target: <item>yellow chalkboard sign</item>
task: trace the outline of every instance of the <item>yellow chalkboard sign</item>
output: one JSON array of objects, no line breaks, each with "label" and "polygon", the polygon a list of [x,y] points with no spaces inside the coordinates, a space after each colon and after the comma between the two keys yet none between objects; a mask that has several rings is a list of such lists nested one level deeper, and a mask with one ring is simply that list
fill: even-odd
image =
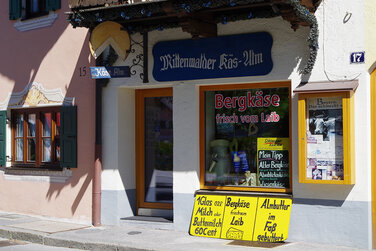
[{"label": "yellow chalkboard sign", "polygon": [[198,194],[196,197],[189,233],[195,236],[228,239],[267,242],[278,242],[286,240],[288,236],[289,221],[291,209],[292,200],[288,198],[253,197],[247,196],[211,195]]},{"label": "yellow chalkboard sign", "polygon": [[192,217],[190,233],[192,235],[208,237],[216,238],[220,238],[223,221],[223,217],[225,197],[223,196],[212,195],[212,196],[201,195],[196,197],[194,209]]},{"label": "yellow chalkboard sign", "polygon": [[255,228],[253,237],[253,241],[268,242],[279,242],[283,241],[287,239],[292,200],[290,199],[272,198],[260,197],[258,199],[257,218],[256,216]]},{"label": "yellow chalkboard sign", "polygon": [[253,228],[249,227],[254,224],[256,211],[257,199],[256,197],[230,196],[226,196],[224,211],[223,224],[221,238],[226,239],[237,239],[235,240],[251,239],[252,237]]}]

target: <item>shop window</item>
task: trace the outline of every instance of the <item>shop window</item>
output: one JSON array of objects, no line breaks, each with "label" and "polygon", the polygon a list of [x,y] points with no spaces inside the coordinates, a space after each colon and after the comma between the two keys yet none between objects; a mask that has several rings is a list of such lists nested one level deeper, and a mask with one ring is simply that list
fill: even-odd
[{"label": "shop window", "polygon": [[24,19],[28,19],[37,17],[45,15],[48,15],[49,11],[54,11],[61,8],[61,4],[60,0],[9,0],[9,19],[12,20],[18,19],[20,18]]},{"label": "shop window", "polygon": [[[52,169],[64,167],[77,167],[77,111],[75,106],[70,107],[50,107],[22,109],[12,109],[10,122],[12,135],[11,149],[11,166],[17,168],[45,168]],[[0,149],[0,160],[2,160],[1,165],[6,165],[6,112],[1,110],[0,117]]]},{"label": "shop window", "polygon": [[354,150],[353,95],[353,91],[342,91],[340,92],[299,93],[299,182],[304,183],[347,184],[355,184],[354,156]]},{"label": "shop window", "polygon": [[276,83],[228,85],[204,86],[200,87],[200,117],[201,189],[238,190],[269,192],[291,192],[291,145],[290,82]]}]

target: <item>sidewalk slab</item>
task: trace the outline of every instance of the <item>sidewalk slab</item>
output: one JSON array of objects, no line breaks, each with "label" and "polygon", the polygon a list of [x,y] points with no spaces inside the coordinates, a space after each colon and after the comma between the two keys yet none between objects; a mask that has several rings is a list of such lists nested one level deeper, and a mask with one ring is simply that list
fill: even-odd
[{"label": "sidewalk slab", "polygon": [[173,230],[173,223],[135,221],[123,221],[120,226],[107,226],[95,227],[58,221],[53,221],[34,217],[9,215],[7,220],[1,220],[1,216],[5,219],[4,214],[0,214],[0,237],[12,240],[26,241],[50,246],[67,247],[85,250],[108,250],[112,251],[129,250],[141,251],[142,250],[158,250],[201,251],[241,250],[253,251],[260,250],[264,251],[268,250],[281,251],[320,251],[324,250],[337,251],[365,251],[361,249],[309,243],[293,243],[273,244],[265,245],[260,243],[256,243],[191,236],[186,232]]},{"label": "sidewalk slab", "polygon": [[8,226],[14,228],[19,228],[28,230],[32,230],[40,232],[48,233],[50,234],[60,232],[75,230],[89,227],[89,226],[77,224],[62,222],[51,221],[41,220],[36,220],[38,221],[34,221],[25,223],[21,223],[10,225]]}]

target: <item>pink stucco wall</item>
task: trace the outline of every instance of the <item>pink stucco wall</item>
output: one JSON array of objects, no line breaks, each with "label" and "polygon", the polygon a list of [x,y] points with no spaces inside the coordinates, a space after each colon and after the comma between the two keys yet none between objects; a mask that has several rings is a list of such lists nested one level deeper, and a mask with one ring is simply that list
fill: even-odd
[{"label": "pink stucco wall", "polygon": [[[73,29],[67,21],[64,12],[69,11],[68,0],[61,0],[61,10],[56,11],[58,18],[52,26],[24,32],[17,31],[14,26],[15,21],[9,20],[9,1],[0,1],[0,30],[2,34],[0,38],[1,57],[0,64],[0,103],[5,101],[9,94],[22,91],[31,82],[36,82],[42,85],[46,90],[60,88],[67,97],[75,97],[75,103],[78,107],[78,169],[73,169],[73,176],[65,183],[56,183],[36,181],[16,181],[5,179],[2,170],[0,170],[0,211],[30,214],[70,219],[82,222],[91,222],[92,185],[94,154],[94,106],[95,84],[89,75],[89,66],[94,65],[94,60],[91,56],[88,44],[89,34],[87,29],[79,28]],[[80,76],[80,67],[86,67],[86,76]]]}]

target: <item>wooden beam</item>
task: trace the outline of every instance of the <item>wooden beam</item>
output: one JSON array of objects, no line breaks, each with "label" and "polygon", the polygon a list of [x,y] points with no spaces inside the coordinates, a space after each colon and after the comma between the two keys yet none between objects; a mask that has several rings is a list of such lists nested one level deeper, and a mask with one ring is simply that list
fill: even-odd
[{"label": "wooden beam", "polygon": [[217,25],[212,19],[207,16],[205,18],[198,16],[190,15],[189,17],[181,18],[179,19],[179,23],[183,31],[191,34],[192,38],[207,37],[216,37],[217,35]]}]

